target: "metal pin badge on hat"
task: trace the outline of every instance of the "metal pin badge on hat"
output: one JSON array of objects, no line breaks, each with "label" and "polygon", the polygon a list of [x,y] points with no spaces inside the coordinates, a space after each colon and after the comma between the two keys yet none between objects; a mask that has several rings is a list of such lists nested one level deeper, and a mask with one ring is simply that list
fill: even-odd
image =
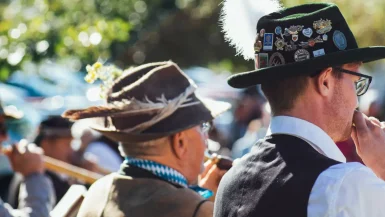
[{"label": "metal pin badge on hat", "polygon": [[269,62],[269,66],[276,66],[283,65],[285,64],[285,60],[283,55],[279,52],[277,52],[273,54],[272,55],[270,58]]},{"label": "metal pin badge on hat", "polygon": [[313,35],[313,30],[310,28],[305,28],[307,29],[303,29],[302,34],[303,32],[303,35],[309,38]]},{"label": "metal pin badge on hat", "polygon": [[279,26],[278,25],[275,29],[275,34],[280,35],[282,34],[282,28]]},{"label": "metal pin badge on hat", "polygon": [[260,32],[260,37],[264,37],[265,31],[265,29],[261,29]]},{"label": "metal pin badge on hat", "polygon": [[325,34],[322,36],[323,41],[327,41],[328,40],[328,36],[329,35]]},{"label": "metal pin badge on hat", "polygon": [[292,35],[292,40],[295,42],[297,42],[299,38],[299,36],[297,35]]},{"label": "metal pin badge on hat", "polygon": [[347,47],[347,41],[345,36],[341,31],[337,30],[335,31],[334,32],[333,37],[333,41],[336,47],[340,50],[345,50]]},{"label": "metal pin badge on hat", "polygon": [[262,42],[261,41],[257,39],[257,40],[254,45],[254,49],[256,53],[257,51],[257,53],[261,51],[262,47]]},{"label": "metal pin badge on hat", "polygon": [[326,19],[327,20],[320,19],[320,20],[313,22],[313,28],[317,30],[316,32],[319,34],[324,34],[331,31],[332,29],[332,23],[331,21]]},{"label": "metal pin badge on hat", "polygon": [[263,50],[266,51],[272,51],[273,49],[273,45],[274,37],[273,33],[265,33],[264,36]]},{"label": "metal pin badge on hat", "polygon": [[300,49],[296,51],[294,57],[294,58],[296,62],[304,61],[305,60],[310,59],[310,53],[306,50],[304,49]]},{"label": "metal pin badge on hat", "polygon": [[268,66],[269,62],[269,57],[267,53],[260,53],[259,56],[259,66],[260,68],[264,68]]},{"label": "metal pin badge on hat", "polygon": [[289,45],[288,43],[285,48],[285,51],[289,51],[288,52],[297,50],[297,45],[292,41],[291,40]]},{"label": "metal pin badge on hat", "polygon": [[286,47],[286,42],[284,41],[285,40],[277,37],[276,40],[275,45],[278,51],[279,50],[284,50],[285,45]]}]

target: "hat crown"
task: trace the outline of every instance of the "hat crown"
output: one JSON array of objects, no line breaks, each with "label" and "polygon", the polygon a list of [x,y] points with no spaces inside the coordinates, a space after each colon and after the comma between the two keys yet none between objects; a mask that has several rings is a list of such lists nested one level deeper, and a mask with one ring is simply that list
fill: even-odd
[{"label": "hat crown", "polygon": [[145,98],[154,101],[158,98],[164,95],[166,99],[172,99],[184,92],[191,85],[195,86],[194,82],[183,73],[175,63],[170,61],[168,62],[163,62],[146,64],[128,71],[116,80],[110,89],[107,98],[107,102],[109,102],[135,99],[141,100]]},{"label": "hat crown", "polygon": [[264,16],[258,21],[257,28],[258,32],[255,43],[256,59],[256,68],[262,68],[288,64],[302,61],[345,50],[357,49],[358,47],[356,40],[347,23],[339,9],[335,4],[325,3],[318,3],[316,4],[307,4],[281,10]]}]

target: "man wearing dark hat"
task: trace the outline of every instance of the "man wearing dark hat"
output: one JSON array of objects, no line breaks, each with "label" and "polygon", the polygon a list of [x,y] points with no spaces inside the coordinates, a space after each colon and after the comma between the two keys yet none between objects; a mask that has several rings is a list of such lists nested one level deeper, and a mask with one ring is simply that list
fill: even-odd
[{"label": "man wearing dark hat", "polygon": [[[11,119],[18,119],[22,117],[23,113],[13,108],[15,107],[3,107],[0,102],[0,217],[14,217],[18,216],[33,217],[48,217],[50,211],[53,207],[54,201],[53,189],[52,184],[48,178],[43,175],[44,171],[44,166],[42,156],[42,150],[34,145],[26,142],[22,142],[12,147],[11,150],[3,150],[2,143],[7,140],[7,131],[5,121]],[[13,209],[10,204],[2,202],[4,201],[2,200],[9,201],[11,196],[17,193],[12,191],[20,192],[20,196],[16,199],[18,203],[17,209]],[[13,172],[14,170],[22,175],[22,182],[20,188],[12,188],[16,176]]]},{"label": "man wearing dark hat", "polygon": [[[212,192],[198,186],[190,187],[197,183],[198,176],[202,171],[208,127],[207,123],[230,107],[227,103],[217,102],[198,98],[194,92],[197,86],[172,61],[146,64],[126,71],[107,87],[107,105],[80,110],[67,111],[63,116],[75,120],[93,117],[95,123],[92,127],[106,136],[120,143],[120,148],[125,160],[119,172],[107,176],[96,182],[90,189],[80,209],[78,216],[82,217],[113,216],[121,216],[140,217],[144,216],[163,217],[175,217],[212,216],[213,210],[213,203],[209,200]],[[215,165],[211,164],[203,173],[203,187],[209,188],[215,192],[224,171],[219,170]],[[106,74],[110,68],[97,63],[88,72]]]},{"label": "man wearing dark hat", "polygon": [[[214,213],[216,217],[234,216],[243,217],[259,216],[264,217],[301,216],[358,216],[385,216],[384,196],[385,192],[385,123],[373,118],[369,118],[355,110],[358,101],[357,96],[364,95],[372,81],[370,76],[359,73],[360,66],[364,63],[385,58],[385,47],[359,48],[342,14],[336,5],[323,3],[302,5],[282,10],[277,1],[227,0],[224,4],[223,25],[226,36],[246,59],[255,59],[256,70],[231,76],[228,82],[232,87],[239,88],[260,84],[270,104],[273,116],[266,137],[256,143],[250,154],[240,159],[232,169],[223,177],[218,190]],[[352,134],[358,153],[367,167],[359,163],[347,163],[345,158],[335,143],[341,141],[347,140]]]}]

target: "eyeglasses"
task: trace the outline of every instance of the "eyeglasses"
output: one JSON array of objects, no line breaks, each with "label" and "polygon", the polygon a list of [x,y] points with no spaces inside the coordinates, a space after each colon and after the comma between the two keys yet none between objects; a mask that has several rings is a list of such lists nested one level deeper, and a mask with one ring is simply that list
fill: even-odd
[{"label": "eyeglasses", "polygon": [[365,94],[367,91],[371,83],[372,79],[372,77],[371,76],[359,73],[344,69],[336,67],[332,67],[336,70],[345,73],[357,76],[361,77],[360,78],[360,80],[356,82],[355,81],[356,91],[357,96],[361,96]]},{"label": "eyeglasses", "polygon": [[202,124],[201,125],[201,129],[202,133],[206,134],[210,131],[211,127],[211,124],[207,122]]}]

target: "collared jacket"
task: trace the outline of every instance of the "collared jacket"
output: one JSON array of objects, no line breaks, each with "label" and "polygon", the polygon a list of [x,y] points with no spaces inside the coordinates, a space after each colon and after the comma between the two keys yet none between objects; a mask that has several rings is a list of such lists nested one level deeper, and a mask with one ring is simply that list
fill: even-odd
[{"label": "collared jacket", "polygon": [[87,194],[81,206],[78,217],[105,217],[109,216],[120,217],[204,217],[212,216],[213,212],[213,202],[207,201],[191,189],[178,186],[158,178],[147,171],[136,167],[131,167],[128,173],[125,175],[114,173],[104,177],[92,185]]}]

